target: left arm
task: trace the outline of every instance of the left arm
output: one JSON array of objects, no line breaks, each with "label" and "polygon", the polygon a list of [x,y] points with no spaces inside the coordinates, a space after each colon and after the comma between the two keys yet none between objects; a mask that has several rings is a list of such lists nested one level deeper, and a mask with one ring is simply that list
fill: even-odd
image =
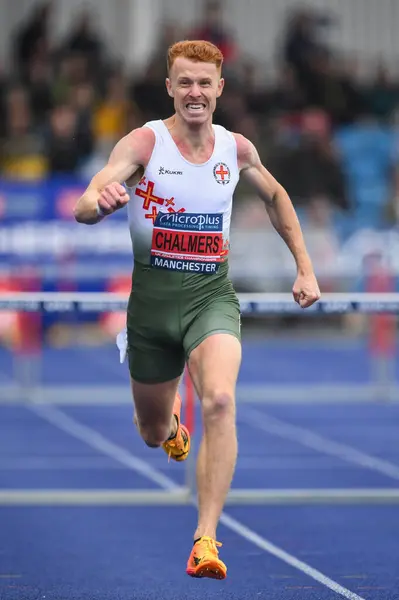
[{"label": "left arm", "polygon": [[248,140],[239,134],[235,134],[237,145],[238,163],[241,174],[253,188],[264,202],[272,224],[287,245],[295,260],[297,268],[297,277],[293,289],[294,299],[304,308],[309,306],[320,298],[320,292],[313,269],[312,263],[307,250],[298,218],[291,201],[286,191],[264,166],[254,145]]}]

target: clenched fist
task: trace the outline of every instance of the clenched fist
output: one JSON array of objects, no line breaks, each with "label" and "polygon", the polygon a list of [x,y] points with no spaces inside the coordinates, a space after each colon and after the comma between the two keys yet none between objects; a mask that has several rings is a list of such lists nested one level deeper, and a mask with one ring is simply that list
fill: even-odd
[{"label": "clenched fist", "polygon": [[303,308],[309,307],[320,299],[320,291],[315,275],[313,273],[306,275],[298,275],[293,287],[293,295],[296,302]]},{"label": "clenched fist", "polygon": [[126,205],[129,200],[129,196],[126,191],[123,185],[119,183],[115,182],[107,185],[101,192],[98,202],[98,208],[99,214],[103,216],[111,214]]}]

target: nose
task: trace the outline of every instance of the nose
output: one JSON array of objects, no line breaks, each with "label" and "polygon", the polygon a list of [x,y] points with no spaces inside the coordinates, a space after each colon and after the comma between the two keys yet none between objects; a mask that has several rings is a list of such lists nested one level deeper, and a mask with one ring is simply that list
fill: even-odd
[{"label": "nose", "polygon": [[194,98],[198,98],[201,97],[201,89],[198,83],[193,83],[190,89],[190,96]]}]

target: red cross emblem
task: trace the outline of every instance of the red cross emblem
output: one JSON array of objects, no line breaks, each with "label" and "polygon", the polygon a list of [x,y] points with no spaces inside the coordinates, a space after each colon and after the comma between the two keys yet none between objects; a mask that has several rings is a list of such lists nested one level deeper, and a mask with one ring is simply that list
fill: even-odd
[{"label": "red cross emblem", "polygon": [[171,213],[184,213],[185,211],[185,209],[184,208],[180,208],[180,209],[176,211],[172,208],[170,208],[172,207],[168,208],[168,212]]},{"label": "red cross emblem", "polygon": [[213,173],[215,178],[218,183],[224,185],[229,183],[230,181],[230,171],[228,166],[224,163],[218,163],[214,166]]},{"label": "red cross emblem", "polygon": [[152,219],[152,220],[154,224],[158,213],[157,209],[154,205],[152,208],[152,212],[150,213],[146,213],[145,216],[146,219]]},{"label": "red cross emblem", "polygon": [[165,199],[165,207],[170,207],[167,209],[169,213],[181,213],[185,212],[185,209],[184,208],[180,208],[180,209],[176,211],[173,207],[175,206],[174,197],[169,198],[171,199]]},{"label": "red cross emblem", "polygon": [[164,203],[164,199],[154,195],[154,182],[149,181],[146,190],[136,189],[134,193],[144,199],[143,206],[144,209],[147,210],[150,208],[151,202],[161,205],[165,204]]}]

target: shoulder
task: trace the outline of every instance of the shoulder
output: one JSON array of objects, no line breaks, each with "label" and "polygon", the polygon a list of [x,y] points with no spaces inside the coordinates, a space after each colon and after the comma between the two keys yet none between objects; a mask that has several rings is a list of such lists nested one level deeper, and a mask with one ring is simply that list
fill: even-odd
[{"label": "shoulder", "polygon": [[155,145],[155,134],[153,130],[148,127],[144,126],[135,129],[126,134],[116,145],[111,155],[111,159],[117,161],[122,157],[125,159],[130,158],[130,160],[136,164],[146,165],[149,161]]},{"label": "shoulder", "polygon": [[241,134],[237,133],[232,133],[233,136],[236,142],[237,150],[237,157],[238,165],[240,169],[245,169],[258,164],[259,160],[259,156],[255,146],[252,142]]},{"label": "shoulder", "polygon": [[128,143],[139,155],[142,162],[148,163],[154,148],[156,137],[155,132],[149,127],[143,126],[133,130],[127,135]]}]

